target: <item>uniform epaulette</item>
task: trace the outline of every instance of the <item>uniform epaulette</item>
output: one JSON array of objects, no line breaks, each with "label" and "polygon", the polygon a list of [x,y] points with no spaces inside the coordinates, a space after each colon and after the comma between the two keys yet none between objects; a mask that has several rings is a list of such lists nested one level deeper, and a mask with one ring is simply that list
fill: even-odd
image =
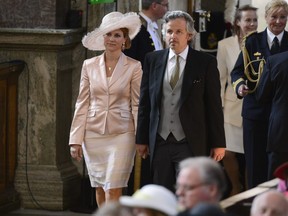
[{"label": "uniform epaulette", "polygon": [[243,37],[243,40],[245,40],[250,36],[257,33],[257,31],[253,31],[249,33]]},{"label": "uniform epaulette", "polygon": [[244,36],[241,42],[241,48],[242,52],[244,47],[245,47],[246,39],[252,35],[256,34],[257,32],[258,31],[253,31]]}]

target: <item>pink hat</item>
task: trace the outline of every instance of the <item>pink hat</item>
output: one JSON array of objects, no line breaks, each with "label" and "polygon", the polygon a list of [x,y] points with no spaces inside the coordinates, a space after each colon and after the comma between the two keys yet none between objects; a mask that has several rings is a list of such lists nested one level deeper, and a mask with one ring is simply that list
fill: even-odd
[{"label": "pink hat", "polygon": [[284,180],[288,179],[288,162],[285,162],[276,169],[273,174],[274,174],[274,176],[279,178],[283,180]]}]

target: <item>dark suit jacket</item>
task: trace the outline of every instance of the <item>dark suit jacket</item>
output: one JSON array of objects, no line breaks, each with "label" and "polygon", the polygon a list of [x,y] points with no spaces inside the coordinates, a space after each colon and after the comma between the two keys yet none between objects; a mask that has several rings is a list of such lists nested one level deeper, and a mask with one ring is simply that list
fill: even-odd
[{"label": "dark suit jacket", "polygon": [[271,113],[270,114],[268,136],[267,150],[277,152],[288,152],[288,147],[287,143],[288,139],[288,52],[278,54],[274,55],[268,58],[266,65],[257,90],[256,95],[257,100],[261,103],[272,103]]},{"label": "dark suit jacket", "polygon": [[[219,73],[217,67],[217,61],[213,56],[194,50],[189,47],[186,64],[184,70],[184,74],[180,100],[180,106],[179,117],[187,140],[192,151],[195,156],[209,154],[211,148],[220,147],[226,147],[225,142],[223,115],[221,103]],[[155,146],[157,131],[159,123],[163,81],[168,57],[169,49],[157,51],[147,54],[145,59],[142,80],[140,90],[140,97],[138,115],[138,121],[136,139],[136,144],[149,144],[151,160],[153,156]]]},{"label": "dark suit jacket", "polygon": [[[255,93],[251,93],[244,97],[242,112],[242,116],[247,119],[253,120],[264,121],[268,121],[269,116],[270,112],[270,105],[268,104],[263,105],[258,103],[255,97]],[[245,46],[248,52],[251,61],[256,60],[257,57],[253,54],[257,53],[261,53],[260,54],[259,58],[264,58],[265,60],[271,55],[267,40],[267,30],[259,33],[254,33],[247,37],[246,41]],[[233,83],[239,81],[239,79],[243,79],[235,86],[235,91],[238,97],[238,98],[242,98],[238,93],[238,89],[241,84],[245,84],[247,78],[244,72],[244,68],[243,55],[241,51],[237,60],[234,68],[231,73],[231,82]],[[281,43],[281,52],[288,50],[288,35],[285,30]],[[247,84],[249,89],[253,89],[256,84],[248,81]],[[256,70],[258,70],[258,63],[254,63],[253,65]]]},{"label": "dark suit jacket", "polygon": [[132,47],[128,49],[123,52],[128,56],[137,60],[141,62],[142,66],[143,66],[145,55],[149,52],[151,52],[155,50],[155,47],[151,36],[147,30],[147,23],[144,18],[140,17],[142,23],[141,28],[139,32],[136,36],[132,41],[131,46]]}]

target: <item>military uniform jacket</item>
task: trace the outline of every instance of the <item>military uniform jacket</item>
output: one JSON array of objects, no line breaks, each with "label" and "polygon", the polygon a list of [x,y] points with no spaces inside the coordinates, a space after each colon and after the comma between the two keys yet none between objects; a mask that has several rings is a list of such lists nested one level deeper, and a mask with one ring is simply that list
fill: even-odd
[{"label": "military uniform jacket", "polygon": [[[267,40],[267,29],[262,32],[258,33],[255,32],[248,36],[245,42],[245,47],[247,50],[249,57],[251,61],[262,58],[266,61],[267,58],[271,55],[269,47]],[[242,117],[251,120],[268,121],[269,116],[270,112],[270,103],[261,104],[256,100],[255,96],[255,92],[249,94],[244,98],[242,110]],[[241,84],[247,83],[249,89],[254,89],[255,83],[247,81],[247,77],[244,73],[244,68],[243,51],[239,55],[235,65],[231,73],[231,81],[238,98],[242,98],[238,93],[238,89]],[[282,39],[280,48],[281,52],[288,50],[288,33],[285,31]],[[259,62],[253,63],[253,68],[258,71]]]}]

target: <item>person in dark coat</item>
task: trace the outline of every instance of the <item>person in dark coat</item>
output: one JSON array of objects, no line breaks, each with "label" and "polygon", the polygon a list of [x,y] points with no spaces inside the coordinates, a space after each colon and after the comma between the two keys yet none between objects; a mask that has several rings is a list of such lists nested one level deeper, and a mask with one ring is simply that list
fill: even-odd
[{"label": "person in dark coat", "polygon": [[261,78],[257,89],[256,96],[257,100],[261,103],[266,103],[271,104],[271,112],[269,118],[267,149],[269,162],[268,171],[268,175],[269,179],[274,178],[274,173],[277,168],[284,163],[288,161],[288,147],[287,143],[288,137],[288,73],[288,51],[269,57],[266,64]]},{"label": "person in dark coat", "polygon": [[137,35],[132,41],[130,49],[125,50],[124,53],[128,56],[140,61],[143,67],[145,55],[150,52],[163,49],[163,44],[162,40],[161,29],[159,29],[159,24],[157,21],[161,20],[164,15],[168,10],[169,5],[168,0],[142,0],[142,9],[139,13],[140,19],[142,23],[140,31]]},{"label": "person in dark coat", "polygon": [[270,113],[270,104],[261,104],[256,100],[255,93],[263,68],[268,57],[278,52],[283,52],[288,50],[288,33],[284,30],[287,22],[288,8],[288,3],[284,0],[272,0],[274,1],[269,1],[265,8],[265,18],[267,23],[267,27],[263,32],[250,34],[246,39],[245,44],[241,52],[231,73],[231,81],[238,98],[244,98],[242,110],[243,124],[243,134],[244,150],[246,162],[248,188],[254,187],[263,182],[267,181],[268,168],[268,157],[266,151],[268,127],[268,121]]},{"label": "person in dark coat", "polygon": [[205,53],[192,49],[189,45],[195,34],[194,23],[192,18],[188,13],[181,11],[172,11],[165,14],[166,30],[166,40],[170,48],[153,52],[147,54],[144,64],[142,82],[141,80],[138,120],[136,136],[136,150],[141,157],[145,159],[149,153],[150,155],[153,179],[153,183],[161,185],[173,191],[176,180],[176,176],[179,170],[179,162],[184,159],[193,156],[211,156],[214,160],[219,161],[224,157],[226,144],[225,143],[224,124],[220,93],[220,87],[219,72],[217,68],[217,62],[215,57]]}]

